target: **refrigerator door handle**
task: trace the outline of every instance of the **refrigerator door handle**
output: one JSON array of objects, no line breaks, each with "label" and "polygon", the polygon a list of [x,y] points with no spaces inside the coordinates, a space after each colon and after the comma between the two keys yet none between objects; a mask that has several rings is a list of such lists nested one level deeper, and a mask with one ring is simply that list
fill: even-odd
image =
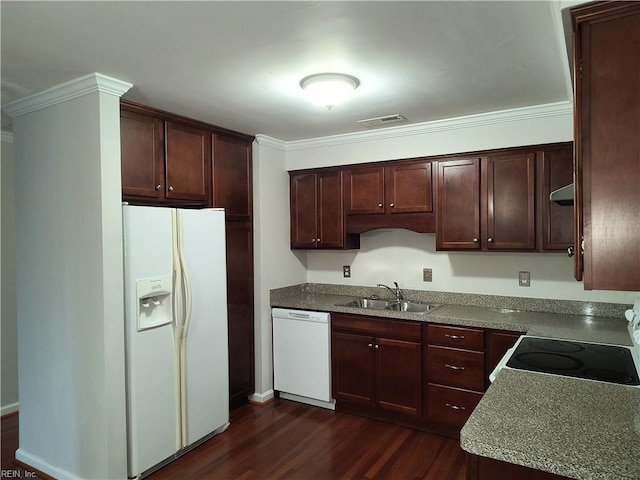
[{"label": "refrigerator door handle", "polygon": [[187,340],[192,311],[192,288],[188,270],[186,264],[184,249],[184,236],[183,219],[179,209],[177,212],[177,257],[180,265],[181,277],[181,283],[183,298],[182,323],[179,355],[180,353],[180,381],[181,407],[182,447],[186,447],[188,438],[187,423],[187,387],[186,382]]},{"label": "refrigerator door handle", "polygon": [[172,230],[172,234],[174,289],[174,347],[176,363],[175,368],[175,393],[177,409],[176,416],[176,451],[182,449],[186,441],[183,430],[183,410],[184,406],[183,402],[182,387],[184,380],[184,374],[182,348],[183,326],[184,321],[183,316],[183,303],[182,270],[179,254],[179,225],[177,211],[173,208],[171,212]]}]

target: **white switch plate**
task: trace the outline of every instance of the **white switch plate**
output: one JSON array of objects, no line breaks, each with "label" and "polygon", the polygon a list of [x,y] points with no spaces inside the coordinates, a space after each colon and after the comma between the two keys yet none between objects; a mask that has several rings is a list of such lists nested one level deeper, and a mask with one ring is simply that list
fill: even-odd
[{"label": "white switch plate", "polygon": [[519,271],[519,286],[526,287],[530,287],[530,272],[528,271]]}]

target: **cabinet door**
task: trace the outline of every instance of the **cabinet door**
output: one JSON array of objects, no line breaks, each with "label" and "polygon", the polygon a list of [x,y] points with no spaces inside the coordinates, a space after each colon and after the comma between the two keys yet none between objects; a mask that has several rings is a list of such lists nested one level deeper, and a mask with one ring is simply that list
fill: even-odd
[{"label": "cabinet door", "polygon": [[422,415],[422,356],[420,343],[383,338],[378,338],[375,343],[376,357],[375,371],[376,399],[379,408],[417,416]]},{"label": "cabinet door", "polygon": [[457,249],[480,249],[480,158],[472,158],[438,162],[437,193],[436,245],[438,250]]},{"label": "cabinet door", "polygon": [[485,383],[488,388],[489,382],[488,376],[490,375],[509,348],[511,348],[522,334],[513,332],[487,331],[486,338],[486,352],[485,357],[486,365],[485,369],[486,373],[485,378]]},{"label": "cabinet door", "polygon": [[317,246],[317,183],[316,174],[309,173],[292,175],[290,179],[291,224],[291,248],[299,248],[303,249],[314,248]]},{"label": "cabinet door", "polygon": [[486,240],[485,247],[490,250],[535,250],[535,154],[530,152],[487,157],[485,172],[486,181],[482,183],[486,189],[486,217]]},{"label": "cabinet door", "polygon": [[249,221],[252,217],[252,168],[251,141],[221,134],[213,134],[213,206],[224,208],[227,220]]},{"label": "cabinet door", "polygon": [[124,196],[133,196],[159,200],[164,198],[165,185],[164,156],[164,137],[163,122],[155,117],[132,112],[122,109],[120,120],[121,139],[122,191]]},{"label": "cabinet door", "polygon": [[318,198],[318,210],[317,214],[318,218],[318,242],[317,244],[319,248],[340,248],[344,246],[345,238],[344,221],[342,171],[319,173],[317,176]]},{"label": "cabinet door", "polygon": [[332,332],[332,385],[333,395],[336,400],[358,405],[371,406],[375,405],[374,380],[374,341],[373,337],[362,335],[337,332]]},{"label": "cabinet door", "polygon": [[[637,242],[640,237],[640,82],[640,4],[636,2],[606,2],[577,9],[572,15],[579,30],[574,38],[576,45],[576,71],[582,71],[576,82],[576,105],[577,193],[578,209],[582,209],[582,224],[584,239],[584,289],[640,291],[640,249]],[[580,255],[576,255],[576,261],[580,263]]]},{"label": "cabinet door", "polygon": [[209,204],[211,176],[211,137],[209,132],[189,126],[168,121],[165,122],[166,168],[167,185],[165,194],[168,199],[184,200],[190,203]]},{"label": "cabinet door", "polygon": [[432,166],[431,162],[421,162],[419,163],[385,167],[386,208],[386,212],[390,214],[411,213],[427,213],[433,211],[432,192]]},{"label": "cabinet door", "polygon": [[361,168],[355,168],[346,172],[345,198],[346,204],[346,209],[348,214],[377,214],[384,213],[384,167],[365,167]]},{"label": "cabinet door", "polygon": [[253,243],[252,226],[250,222],[240,222],[226,221],[227,302],[228,312],[229,378],[230,402],[232,406],[239,405],[247,402],[248,396],[254,392],[254,330],[253,307]]},{"label": "cabinet door", "polygon": [[573,183],[573,147],[571,143],[558,148],[553,148],[540,152],[538,168],[540,172],[540,198],[541,224],[540,233],[542,250],[561,250],[565,251],[574,244],[573,217],[573,205],[560,205],[549,200],[550,193],[557,189]]}]

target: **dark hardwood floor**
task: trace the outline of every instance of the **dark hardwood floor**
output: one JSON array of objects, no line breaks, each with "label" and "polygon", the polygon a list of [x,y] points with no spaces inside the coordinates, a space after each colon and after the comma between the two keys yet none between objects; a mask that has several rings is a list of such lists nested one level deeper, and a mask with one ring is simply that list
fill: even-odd
[{"label": "dark hardwood floor", "polygon": [[[264,406],[246,405],[231,412],[231,426],[226,432],[212,439],[151,475],[148,480],[243,479],[391,479],[465,480],[465,455],[455,440],[352,415],[318,408],[284,400],[276,400]],[[14,469],[12,456],[17,446],[17,430],[2,418],[2,469]],[[14,421],[17,427],[17,415]]]}]

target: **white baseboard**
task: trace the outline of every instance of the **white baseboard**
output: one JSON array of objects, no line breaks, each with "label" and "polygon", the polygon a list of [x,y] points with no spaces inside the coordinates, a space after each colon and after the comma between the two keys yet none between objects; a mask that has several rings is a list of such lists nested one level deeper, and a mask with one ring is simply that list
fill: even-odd
[{"label": "white baseboard", "polygon": [[0,409],[0,416],[4,416],[18,411],[19,404],[20,403],[16,402],[15,403],[7,405],[2,406]]},{"label": "white baseboard", "polygon": [[73,480],[82,478],[63,469],[54,466],[44,461],[40,458],[27,452],[22,448],[20,448],[16,451],[15,456],[16,460],[22,462],[25,466],[30,467],[54,478]]},{"label": "white baseboard", "polygon": [[252,403],[260,404],[264,404],[268,402],[274,398],[274,391],[271,389],[266,392],[262,393],[255,393],[250,396],[249,399]]}]

